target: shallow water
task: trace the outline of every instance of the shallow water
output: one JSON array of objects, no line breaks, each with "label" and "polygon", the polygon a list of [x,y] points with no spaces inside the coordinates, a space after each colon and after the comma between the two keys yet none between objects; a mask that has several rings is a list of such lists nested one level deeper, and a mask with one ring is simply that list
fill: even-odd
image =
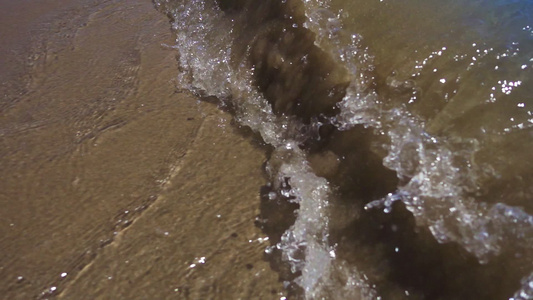
[{"label": "shallow water", "polygon": [[176,53],[167,46],[173,41],[166,17],[155,10],[152,1],[37,0],[13,2],[0,1],[0,25],[0,54],[9,53],[0,59],[0,276],[0,299],[205,299],[213,295],[226,299],[259,297],[265,299],[282,292],[282,284],[277,282],[277,275],[262,258],[268,238],[253,224],[260,204],[258,187],[265,182],[261,167],[265,153],[253,141],[249,132],[233,127],[231,115],[189,94],[176,92],[174,81],[177,68]]},{"label": "shallow water", "polygon": [[261,228],[271,237],[272,246],[266,251],[287,284],[290,297],[312,299],[404,299],[532,299],[533,220],[532,211],[533,115],[531,95],[533,37],[532,4],[526,1],[295,1],[157,1],[156,6],[170,16],[177,38],[175,48],[179,51],[180,77],[183,87],[201,95],[217,96],[238,121],[256,131],[273,150],[266,167],[271,183],[263,189]]}]

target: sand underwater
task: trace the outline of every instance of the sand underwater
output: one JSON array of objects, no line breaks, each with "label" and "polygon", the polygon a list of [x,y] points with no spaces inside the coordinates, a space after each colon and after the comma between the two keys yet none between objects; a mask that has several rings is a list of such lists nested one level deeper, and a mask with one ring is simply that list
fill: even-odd
[{"label": "sand underwater", "polygon": [[0,299],[533,299],[533,131],[531,80],[533,42],[532,5],[518,1],[421,1],[263,0],[182,1],[146,0],[0,0],[0,224]]},{"label": "sand underwater", "polygon": [[276,274],[262,258],[266,243],[261,239],[266,236],[253,224],[259,209],[258,186],[266,183],[261,168],[265,155],[249,132],[232,125],[232,117],[211,104],[175,90],[176,52],[161,44],[173,44],[167,17],[155,10],[151,1],[3,1],[2,19],[2,96],[0,125],[1,219],[0,293],[4,299],[206,299],[215,296],[219,298],[268,298],[282,290]]}]

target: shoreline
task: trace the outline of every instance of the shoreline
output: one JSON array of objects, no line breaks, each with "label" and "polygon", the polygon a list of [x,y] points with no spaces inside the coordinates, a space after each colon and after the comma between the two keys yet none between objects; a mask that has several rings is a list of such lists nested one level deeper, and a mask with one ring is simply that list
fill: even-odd
[{"label": "shoreline", "polygon": [[[400,40],[383,40],[380,30],[394,35],[403,31],[389,30],[386,23],[402,22],[402,11],[367,1],[365,8],[382,12],[384,16],[365,23],[363,6],[351,10],[344,16],[304,1],[168,2],[153,0],[75,0],[64,4],[56,0],[21,1],[5,4],[0,51],[0,92],[4,100],[0,105],[0,236],[3,244],[0,259],[1,293],[12,299],[177,298],[181,299],[362,298],[428,297],[505,298],[530,292],[530,225],[528,144],[519,139],[530,133],[521,127],[505,138],[491,139],[505,123],[495,122],[493,132],[459,142],[434,132],[443,119],[456,120],[449,133],[452,138],[463,125],[465,138],[499,110],[474,97],[469,105],[459,105],[465,94],[452,98],[450,106],[421,105],[441,96],[426,97],[432,83],[444,85],[453,72],[471,76],[471,67],[440,68],[458,53],[470,53],[475,45],[438,38],[434,42],[448,45],[434,54],[421,38],[408,45],[423,57],[436,55],[441,60],[424,65],[430,75],[419,73],[412,81],[402,81],[402,72],[390,76],[380,61],[398,61],[403,66],[420,61],[388,51]],[[501,75],[483,69],[491,63],[517,67],[504,75],[526,76],[530,67],[480,54],[472,63],[482,78]],[[525,88],[512,93],[517,105],[502,105],[510,110],[501,112],[517,125],[528,103]],[[375,59],[360,61],[361,65],[343,65],[357,51],[358,55],[377,54]],[[471,91],[476,81],[455,81],[457,89]],[[437,30],[453,29],[458,24],[420,31],[428,39]],[[478,105],[487,109],[476,115],[460,109]],[[438,119],[435,127],[430,116],[417,115],[427,108]],[[183,89],[182,77],[191,91],[200,90],[205,99]],[[482,170],[494,166],[498,181]],[[504,58],[498,47],[502,39],[487,39]],[[427,18],[417,19],[404,15],[415,24],[424,24]],[[413,106],[404,106],[401,101],[413,96]],[[323,25],[314,16],[332,16]],[[451,9],[450,19],[463,15]],[[339,7],[349,9],[349,2],[338,2]],[[368,70],[370,78],[356,80]],[[412,2],[396,6],[409,9]]]}]

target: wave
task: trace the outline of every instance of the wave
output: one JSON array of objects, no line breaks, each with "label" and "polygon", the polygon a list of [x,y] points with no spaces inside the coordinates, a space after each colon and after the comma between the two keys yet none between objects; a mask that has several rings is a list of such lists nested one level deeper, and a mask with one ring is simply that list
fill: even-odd
[{"label": "wave", "polygon": [[[171,18],[179,55],[181,87],[202,96],[216,96],[224,107],[232,111],[237,121],[258,133],[273,150],[265,169],[271,181],[263,195],[264,201],[280,208],[263,214],[261,224],[265,231],[276,227],[268,253],[280,256],[290,269],[287,285],[295,288],[295,297],[337,299],[354,298],[371,299],[404,297],[425,298],[496,298],[533,299],[533,217],[531,213],[531,143],[533,119],[515,108],[531,107],[528,90],[523,88],[531,79],[522,72],[531,66],[523,61],[531,52],[519,50],[519,42],[486,43],[481,47],[460,48],[452,44],[427,50],[425,59],[408,58],[390,63],[377,63],[370,46],[373,40],[347,25],[349,12],[333,8],[339,3],[316,0],[246,1],[169,1],[155,0],[156,6]],[[268,222],[281,212],[284,203],[291,203],[286,209],[297,214],[293,223],[281,227]],[[531,41],[527,26],[516,39],[526,46]],[[507,80],[493,78],[495,65],[506,70]],[[502,108],[513,121],[490,119]],[[487,84],[481,91],[471,87],[479,81]],[[431,70],[450,68],[436,78]],[[439,99],[427,105],[429,97]]]}]

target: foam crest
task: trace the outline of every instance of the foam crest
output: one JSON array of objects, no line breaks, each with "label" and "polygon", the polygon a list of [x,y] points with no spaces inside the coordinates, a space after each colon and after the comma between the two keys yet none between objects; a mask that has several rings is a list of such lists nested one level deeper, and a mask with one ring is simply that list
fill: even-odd
[{"label": "foam crest", "polygon": [[[226,10],[208,1],[193,0],[189,1],[157,1],[158,6],[172,16],[181,71],[178,79],[183,88],[204,96],[214,96],[221,100],[221,105],[233,110],[237,121],[260,134],[264,142],[272,146],[273,151],[266,168],[275,192],[298,206],[295,222],[281,236],[280,242],[275,246],[293,273],[298,275],[295,281],[303,290],[306,299],[378,298],[378,290],[361,267],[338,256],[337,245],[331,242],[332,222],[336,218],[331,209],[338,196],[337,187],[329,180],[337,175],[319,176],[309,157],[315,154],[325,158],[326,164],[338,163],[344,158],[330,150],[318,152],[338,137],[363,126],[365,135],[373,139],[369,146],[385,167],[395,172],[399,183],[394,192],[366,204],[367,211],[377,207],[392,212],[394,203],[400,201],[415,218],[417,225],[428,229],[439,243],[455,242],[477,258],[480,263],[488,263],[502,253],[516,253],[525,257],[524,269],[530,270],[533,240],[533,218],[524,209],[497,201],[489,201],[483,189],[488,181],[501,177],[501,167],[486,159],[481,159],[491,141],[431,130],[429,121],[415,112],[408,103],[389,99],[383,94],[414,90],[410,82],[387,78],[385,86],[378,90],[373,57],[360,34],[344,29],[342,12],[338,14],[332,12],[329,1],[280,1],[262,2],[273,15],[286,5],[289,12],[268,21],[262,27],[233,11],[247,6],[246,1],[221,1]],[[531,299],[531,275],[522,279],[522,287],[512,299]],[[324,90],[320,97],[313,94],[314,90],[301,92],[303,84],[313,87],[318,86]],[[318,78],[308,79],[294,75],[303,70],[316,72]],[[296,44],[301,36],[314,39],[312,43]],[[359,141],[351,145],[354,153],[365,147]],[[312,60],[329,62],[311,69]],[[305,19],[302,24],[297,15],[301,6]],[[281,25],[277,21],[290,23],[291,31]],[[331,168],[323,174],[335,173],[339,166]],[[294,51],[299,45],[310,53]],[[434,59],[445,50],[437,50]],[[250,21],[250,33],[245,29]],[[325,111],[315,111],[323,106]],[[441,120],[444,114],[434,118]]]},{"label": "foam crest", "polygon": [[[323,48],[329,50],[331,54],[349,70],[352,80],[345,97],[338,105],[342,111],[333,120],[339,124],[338,129],[347,130],[359,124],[372,128],[380,135],[386,135],[390,141],[382,146],[389,152],[384,159],[384,165],[395,171],[403,185],[398,187],[398,191],[381,200],[370,203],[367,208],[383,205],[386,211],[390,211],[394,201],[401,200],[415,216],[419,224],[428,227],[439,242],[457,242],[479,258],[481,262],[486,263],[490,257],[499,254],[502,247],[509,243],[526,249],[532,245],[532,240],[518,238],[526,234],[533,235],[533,226],[529,221],[531,217],[520,208],[506,206],[500,203],[491,207],[470,196],[479,189],[478,179],[496,175],[489,164],[478,164],[475,160],[479,142],[474,139],[453,140],[429,134],[423,121],[409,112],[404,105],[393,107],[385,105],[373,89],[369,89],[371,78],[365,72],[372,69],[372,58],[361,45],[361,38],[344,31],[341,20],[334,14],[324,8],[324,1],[313,1],[309,0],[306,13],[308,17],[307,27],[317,33],[317,43]],[[506,233],[493,229],[492,223],[497,223],[503,228],[507,228]],[[518,220],[508,215],[522,216]],[[504,212],[500,209],[505,206]]]}]

